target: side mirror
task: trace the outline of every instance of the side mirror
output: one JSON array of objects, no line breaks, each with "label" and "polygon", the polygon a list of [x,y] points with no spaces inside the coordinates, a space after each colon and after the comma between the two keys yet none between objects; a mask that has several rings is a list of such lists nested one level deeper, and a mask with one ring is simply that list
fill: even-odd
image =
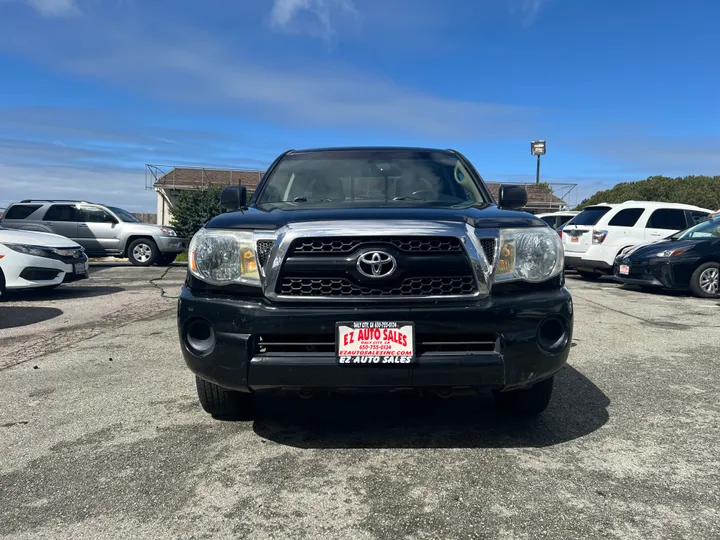
[{"label": "side mirror", "polygon": [[498,194],[498,206],[502,208],[513,209],[519,209],[525,207],[528,201],[527,191],[523,186],[513,185],[501,185]]},{"label": "side mirror", "polygon": [[246,206],[247,202],[247,190],[245,186],[230,186],[222,189],[220,200],[221,207],[225,210],[232,211]]},{"label": "side mirror", "polygon": [[106,215],[104,221],[107,223],[113,224],[114,225],[118,223],[117,219],[114,217],[110,215]]}]

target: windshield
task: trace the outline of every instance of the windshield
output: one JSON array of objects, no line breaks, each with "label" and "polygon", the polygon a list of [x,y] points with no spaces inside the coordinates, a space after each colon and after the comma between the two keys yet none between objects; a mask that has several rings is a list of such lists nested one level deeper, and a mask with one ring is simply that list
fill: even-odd
[{"label": "windshield", "polygon": [[669,238],[679,240],[691,239],[714,238],[720,238],[720,218],[715,218],[700,223],[688,229],[676,233]]},{"label": "windshield", "polygon": [[471,174],[454,154],[447,152],[389,150],[369,151],[332,151],[291,154],[283,158],[268,178],[257,198],[256,204],[298,208],[307,207],[342,208],[346,207],[373,206],[427,205],[445,207],[490,202],[485,189]]},{"label": "windshield", "polygon": [[108,206],[107,208],[111,210],[122,222],[129,222],[140,223],[141,221],[136,217],[127,211],[120,208]]}]

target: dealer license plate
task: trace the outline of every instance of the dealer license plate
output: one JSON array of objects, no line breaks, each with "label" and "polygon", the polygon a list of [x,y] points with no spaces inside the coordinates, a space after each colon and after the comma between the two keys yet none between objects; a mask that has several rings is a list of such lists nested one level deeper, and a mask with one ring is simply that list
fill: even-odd
[{"label": "dealer license plate", "polygon": [[74,266],[74,273],[77,274],[83,274],[87,273],[87,270],[86,265],[83,261],[83,263],[75,263]]},{"label": "dealer license plate", "polygon": [[374,365],[409,364],[415,362],[414,337],[414,324],[410,322],[365,321],[367,322],[341,322],[336,325],[336,340],[337,360],[339,364],[348,365]]},{"label": "dealer license plate", "polygon": [[630,271],[630,269],[629,265],[620,265],[619,268],[619,273],[622,275],[629,275]]}]

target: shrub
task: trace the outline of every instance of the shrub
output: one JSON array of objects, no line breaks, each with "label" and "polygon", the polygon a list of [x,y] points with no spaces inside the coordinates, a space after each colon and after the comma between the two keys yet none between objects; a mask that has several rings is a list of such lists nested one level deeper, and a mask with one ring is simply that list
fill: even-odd
[{"label": "shrub", "polygon": [[222,212],[220,204],[220,188],[211,187],[206,189],[198,190],[187,190],[180,193],[173,211],[173,216],[171,224],[177,231],[180,236],[187,238],[192,237],[205,223]]}]

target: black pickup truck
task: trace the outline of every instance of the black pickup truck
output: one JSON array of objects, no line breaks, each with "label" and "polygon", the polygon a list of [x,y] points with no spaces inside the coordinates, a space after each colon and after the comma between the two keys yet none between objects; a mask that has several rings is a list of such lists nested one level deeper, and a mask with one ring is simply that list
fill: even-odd
[{"label": "black pickup truck", "polygon": [[178,327],[185,362],[195,375],[202,408],[218,418],[249,414],[254,392],[267,389],[292,389],[308,395],[317,390],[420,389],[446,394],[455,389],[491,389],[500,408],[522,414],[537,414],[546,409],[552,393],[553,376],[567,361],[573,329],[573,303],[564,285],[563,250],[557,233],[538,218],[520,210],[528,202],[524,187],[501,185],[497,203],[473,165],[457,151],[382,147],[378,148],[337,148],[285,152],[270,166],[248,204],[245,187],[232,186],[223,190],[221,203],[226,212],[209,221],[192,239],[189,254],[189,273],[178,304]]}]

